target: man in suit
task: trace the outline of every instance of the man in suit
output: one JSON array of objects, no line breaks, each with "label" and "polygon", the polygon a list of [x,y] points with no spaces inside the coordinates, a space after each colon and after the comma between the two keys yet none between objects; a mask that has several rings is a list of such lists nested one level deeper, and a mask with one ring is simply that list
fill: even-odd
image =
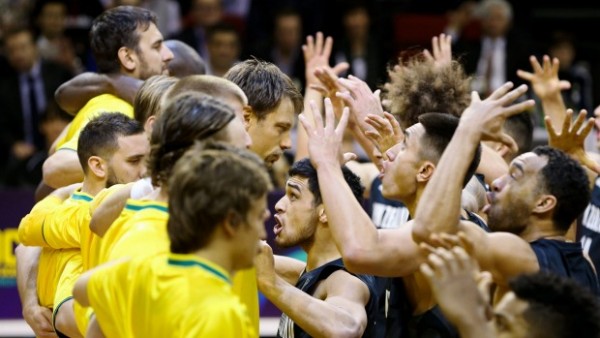
[{"label": "man in suit", "polygon": [[481,38],[475,41],[467,41],[463,38],[459,37],[453,49],[463,64],[467,74],[475,76],[471,86],[484,97],[488,96],[491,92],[497,89],[507,81],[511,81],[517,85],[524,83],[516,74],[517,69],[527,69],[530,55],[536,54],[525,36],[513,29],[513,12],[511,4],[505,0],[483,0],[475,12],[480,17],[481,29]]},{"label": "man in suit", "polygon": [[[5,33],[5,46],[8,62],[7,74],[0,79],[0,100],[3,110],[0,116],[0,157],[5,166],[10,166],[29,161],[35,156],[39,156],[42,163],[45,156],[45,152],[49,146],[44,135],[40,129],[41,121],[45,119],[46,110],[54,104],[54,91],[64,82],[72,78],[72,73],[60,64],[40,58],[32,33],[26,28],[17,28]],[[34,163],[29,163],[26,168],[35,167]],[[6,183],[17,183],[12,180]]]}]

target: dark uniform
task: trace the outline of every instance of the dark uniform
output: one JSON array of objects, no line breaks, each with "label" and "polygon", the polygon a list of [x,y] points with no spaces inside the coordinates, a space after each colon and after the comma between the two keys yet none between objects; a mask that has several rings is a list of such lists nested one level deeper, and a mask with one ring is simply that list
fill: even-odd
[{"label": "dark uniform", "polygon": [[[304,271],[296,284],[297,288],[310,295],[312,295],[319,283],[327,278],[336,271],[341,270],[346,270],[341,257],[308,272]],[[359,279],[368,287],[370,294],[370,298],[365,308],[367,316],[367,326],[362,337],[376,337],[375,330],[376,325],[377,297],[375,290],[375,281],[374,276],[357,274],[351,274]],[[304,330],[297,325],[286,315],[282,314],[279,325],[277,337],[288,338],[301,338],[310,337]]]}]

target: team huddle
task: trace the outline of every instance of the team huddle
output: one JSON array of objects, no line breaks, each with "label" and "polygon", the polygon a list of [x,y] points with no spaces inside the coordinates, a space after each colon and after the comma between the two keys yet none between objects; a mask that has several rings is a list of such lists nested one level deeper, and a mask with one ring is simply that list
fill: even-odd
[{"label": "team huddle", "polygon": [[[308,37],[303,48],[306,65],[306,90],[303,96],[289,77],[273,64],[256,59],[241,60],[222,77],[201,74],[202,60],[187,46],[177,41],[164,42],[153,12],[137,7],[121,6],[106,11],[94,20],[89,39],[101,74],[78,76],[61,86],[59,102],[67,102],[75,116],[54,145],[42,169],[45,194],[19,224],[17,251],[18,285],[25,319],[39,337],[259,337],[259,291],[283,312],[277,333],[278,337],[600,337],[600,289],[596,272],[600,259],[585,253],[572,231],[588,207],[600,166],[582,146],[595,121],[567,109],[562,102],[556,60],[531,58],[533,72],[519,72],[542,99],[550,145],[533,148],[522,126],[535,101],[523,99],[529,88],[507,82],[485,98],[469,91],[469,80],[460,63],[452,58],[450,36],[433,37],[432,49],[393,66],[382,95],[354,76],[337,77],[348,65],[328,65],[333,41],[319,33]],[[270,213],[266,201],[273,188],[272,168],[293,148],[295,158],[288,171],[283,195]],[[374,200],[377,193],[390,210],[405,210],[405,219],[383,227],[364,209],[365,198]],[[277,247],[299,246],[307,253],[306,261],[275,255],[266,240],[268,231],[273,231]],[[348,133],[359,143],[372,161],[358,162],[355,155],[343,151]],[[265,229],[266,219],[275,220],[274,229]],[[295,145],[290,136],[297,123]]]}]

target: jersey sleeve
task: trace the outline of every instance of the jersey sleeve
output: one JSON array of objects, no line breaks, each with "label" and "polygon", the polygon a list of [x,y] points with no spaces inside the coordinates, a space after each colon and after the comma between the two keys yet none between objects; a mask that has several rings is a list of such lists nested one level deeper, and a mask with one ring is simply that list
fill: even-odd
[{"label": "jersey sleeve", "polygon": [[26,215],[21,221],[18,228],[18,239],[20,243],[29,246],[37,246],[48,247],[48,244],[45,242],[42,229],[43,229],[46,216],[50,214],[60,206],[63,202],[60,198],[50,195],[39,202],[33,207],[29,214]]},{"label": "jersey sleeve", "polygon": [[84,204],[77,207],[65,208],[46,216],[42,229],[42,235],[47,246],[56,249],[81,248],[81,226],[89,226],[89,205]]}]

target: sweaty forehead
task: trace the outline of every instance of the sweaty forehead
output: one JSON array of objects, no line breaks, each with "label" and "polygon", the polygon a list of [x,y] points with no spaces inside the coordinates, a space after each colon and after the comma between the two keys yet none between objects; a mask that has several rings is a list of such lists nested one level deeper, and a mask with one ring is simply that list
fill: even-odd
[{"label": "sweaty forehead", "polygon": [[408,142],[412,141],[413,142],[417,142],[425,132],[425,130],[422,124],[418,123],[413,125],[405,130],[405,134],[407,141]]}]

